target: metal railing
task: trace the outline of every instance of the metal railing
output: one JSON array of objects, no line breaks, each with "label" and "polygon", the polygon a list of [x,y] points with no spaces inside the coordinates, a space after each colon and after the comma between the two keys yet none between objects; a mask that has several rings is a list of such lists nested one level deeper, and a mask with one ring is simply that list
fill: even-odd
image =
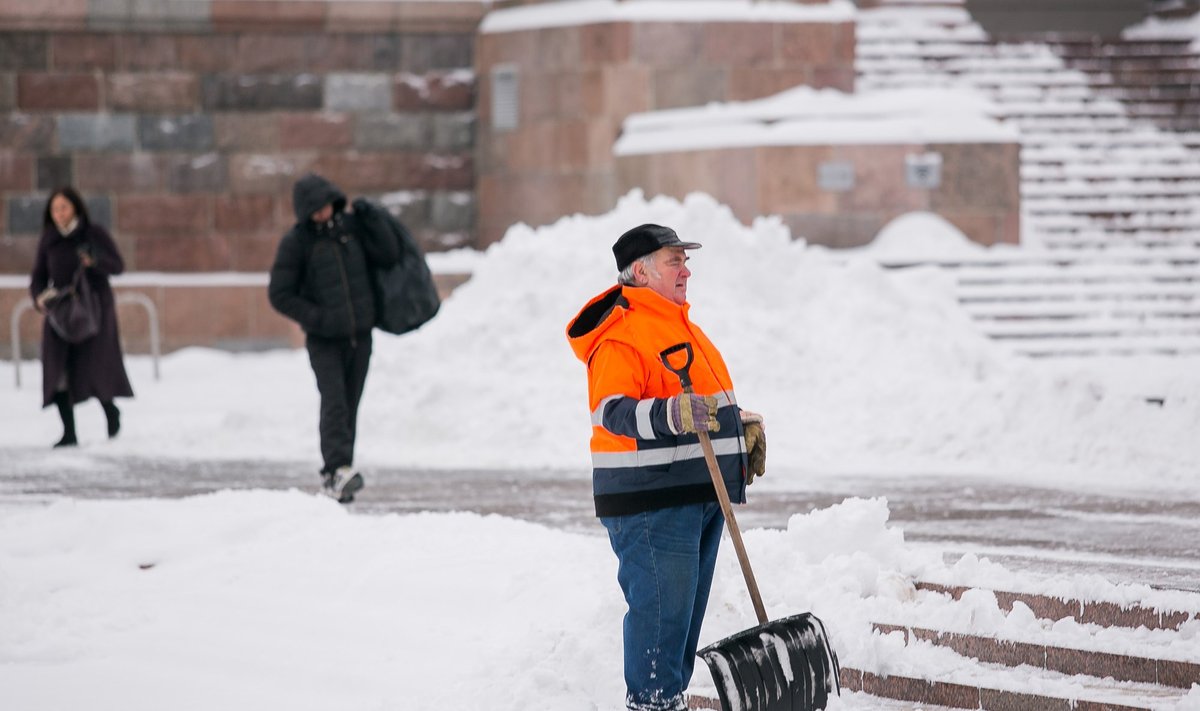
[{"label": "metal railing", "polygon": [[[155,381],[160,380],[160,370],[161,338],[157,310],[153,301],[140,292],[122,292],[115,295],[115,304],[129,303],[138,304],[146,310],[149,324],[149,336]],[[21,387],[20,362],[20,319],[24,312],[33,309],[33,301],[29,298],[24,298],[14,307],[10,320],[10,330],[12,349],[12,360],[14,368],[16,388]]]}]

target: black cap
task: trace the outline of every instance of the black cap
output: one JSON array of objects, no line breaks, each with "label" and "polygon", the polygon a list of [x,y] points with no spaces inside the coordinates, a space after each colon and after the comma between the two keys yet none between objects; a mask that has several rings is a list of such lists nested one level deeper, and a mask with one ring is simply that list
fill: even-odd
[{"label": "black cap", "polygon": [[630,264],[642,257],[665,247],[676,247],[684,249],[695,249],[703,246],[698,243],[681,241],[675,231],[665,226],[647,223],[631,229],[626,232],[617,240],[612,249],[616,260],[618,271],[622,271]]}]

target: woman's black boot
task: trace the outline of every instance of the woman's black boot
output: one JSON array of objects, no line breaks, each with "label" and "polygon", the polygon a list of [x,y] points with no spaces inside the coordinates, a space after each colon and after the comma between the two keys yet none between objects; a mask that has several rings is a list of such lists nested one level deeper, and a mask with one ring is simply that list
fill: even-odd
[{"label": "woman's black boot", "polygon": [[63,422],[64,432],[63,437],[52,447],[57,448],[77,445],[77,441],[73,408],[67,392],[62,391],[55,394],[54,401],[59,411],[60,416]]},{"label": "woman's black boot", "polygon": [[120,412],[113,401],[100,401],[105,414],[107,422],[107,432],[110,439],[114,438],[120,430]]}]

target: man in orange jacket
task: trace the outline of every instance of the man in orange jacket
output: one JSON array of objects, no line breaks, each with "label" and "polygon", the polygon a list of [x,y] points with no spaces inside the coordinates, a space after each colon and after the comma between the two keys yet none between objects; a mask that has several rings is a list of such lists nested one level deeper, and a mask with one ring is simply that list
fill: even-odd
[{"label": "man in orange jacket", "polygon": [[[575,354],[587,366],[592,429],[593,489],[596,513],[607,530],[619,564],[618,578],[629,608],[624,620],[624,667],[628,709],[639,711],[684,711],[684,692],[690,681],[724,521],[696,433],[709,432],[724,484],[733,503],[745,503],[745,486],[766,467],[761,417],[739,409],[727,368],[715,346],[689,318],[687,250],[699,248],[699,243],[681,241],[673,229],[648,223],[625,232],[613,246],[620,282],[588,302],[568,326],[567,335]],[[679,377],[664,366],[658,354],[681,341],[691,343],[694,359],[689,370],[695,393],[683,393]]]}]

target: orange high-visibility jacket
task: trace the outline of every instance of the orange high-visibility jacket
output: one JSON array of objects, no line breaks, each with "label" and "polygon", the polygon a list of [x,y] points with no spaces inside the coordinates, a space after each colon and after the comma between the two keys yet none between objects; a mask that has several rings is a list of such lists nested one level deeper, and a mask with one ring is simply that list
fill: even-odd
[{"label": "orange high-visibility jacket", "polygon": [[717,396],[719,430],[710,434],[721,473],[732,502],[744,503],[746,458],[742,426],[730,376],[717,348],[688,317],[689,305],[679,306],[648,288],[617,285],[592,299],[568,325],[567,337],[575,353],[588,369],[592,430],[593,490],[597,517],[616,516],[686,504],[717,500],[696,434],[675,434],[668,420],[667,398],[682,393],[681,379],[662,364],[659,353],[676,344],[689,341],[695,356],[689,372],[696,394]]}]

